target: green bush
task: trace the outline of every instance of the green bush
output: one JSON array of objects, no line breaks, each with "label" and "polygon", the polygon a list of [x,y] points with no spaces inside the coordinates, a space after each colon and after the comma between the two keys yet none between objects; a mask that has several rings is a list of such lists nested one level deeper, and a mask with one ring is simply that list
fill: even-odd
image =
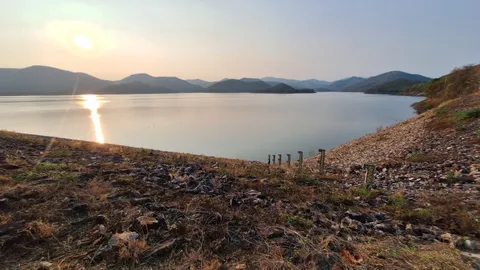
[{"label": "green bush", "polygon": [[478,108],[476,109],[474,109],[466,111],[460,111],[456,113],[456,119],[460,120],[464,120],[480,118],[480,109]]},{"label": "green bush", "polygon": [[298,226],[308,228],[312,226],[313,226],[313,221],[299,216],[292,216],[288,218],[287,223],[293,226]]}]

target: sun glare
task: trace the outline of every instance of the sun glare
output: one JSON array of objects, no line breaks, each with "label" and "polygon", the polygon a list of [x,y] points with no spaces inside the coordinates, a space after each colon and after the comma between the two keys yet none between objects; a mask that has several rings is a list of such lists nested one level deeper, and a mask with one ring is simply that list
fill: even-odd
[{"label": "sun glare", "polygon": [[90,50],[93,48],[93,44],[92,40],[88,37],[83,35],[76,35],[73,37],[73,41],[77,47],[83,50]]},{"label": "sun glare", "polygon": [[96,141],[103,144],[104,142],[104,137],[101,125],[100,119],[100,115],[98,112],[98,110],[103,102],[98,99],[96,95],[83,95],[82,97],[84,101],[83,103],[83,107],[90,110],[91,112],[90,119],[91,117],[94,128],[96,137]]}]

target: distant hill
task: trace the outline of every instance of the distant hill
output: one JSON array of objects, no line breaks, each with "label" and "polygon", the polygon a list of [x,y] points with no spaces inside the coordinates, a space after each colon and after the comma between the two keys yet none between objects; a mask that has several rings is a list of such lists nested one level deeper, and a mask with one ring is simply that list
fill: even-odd
[{"label": "distant hill", "polygon": [[263,80],[256,78],[242,78],[239,80],[246,82],[264,82]]},{"label": "distant hill", "polygon": [[431,78],[425,77],[421,75],[407,73],[399,71],[393,71],[384,73],[359,81],[344,88],[342,91],[355,92],[364,92],[370,89],[389,82],[400,79],[404,79],[420,83],[421,82],[427,82],[431,80]]},{"label": "distant hill", "polygon": [[77,73],[50,67],[42,66],[32,66],[27,68],[17,69],[0,69],[0,95],[69,95],[74,93],[78,94],[91,93],[112,84],[112,81],[102,80],[84,73]]},{"label": "distant hill", "polygon": [[249,80],[245,80],[228,79],[215,83],[208,88],[208,92],[219,93],[241,93],[254,92],[260,90],[266,89],[272,86],[267,83],[260,80],[255,80],[251,81]]},{"label": "distant hill", "polygon": [[148,94],[169,93],[174,93],[174,91],[168,88],[160,86],[153,86],[137,81],[128,83],[116,84],[108,86],[100,90],[93,92],[96,94]]},{"label": "distant hill", "polygon": [[414,81],[406,79],[395,79],[397,80],[390,81],[370,88],[365,91],[365,93],[370,94],[390,94],[394,95],[401,94],[402,91],[406,88],[410,87],[419,83],[419,81]]},{"label": "distant hill", "polygon": [[148,74],[143,73],[141,74],[134,74],[127,77],[117,82],[121,84],[125,83],[140,82],[151,86],[168,88],[174,92],[205,92],[205,89],[199,86],[191,84],[186,81],[180,79],[176,77],[154,77]]},{"label": "distant hill", "polygon": [[255,91],[255,93],[268,93],[287,94],[291,94],[310,93],[314,93],[316,92],[312,89],[297,89],[283,83],[281,83],[274,86],[270,87],[266,89],[258,90]]},{"label": "distant hill", "polygon": [[317,92],[336,92],[328,88],[324,87],[321,87],[319,88],[314,89],[316,93]]},{"label": "distant hill", "polygon": [[190,80],[184,80],[187,82],[191,84],[199,86],[203,88],[207,88],[214,83],[216,82],[203,81],[205,80],[197,79],[192,79]]},{"label": "distant hill", "polygon": [[327,88],[334,91],[342,91],[346,88],[356,84],[364,80],[365,80],[365,78],[357,77],[351,77],[347,78],[335,81],[330,84],[325,88]]},{"label": "distant hill", "polygon": [[272,77],[264,77],[260,79],[272,85],[277,85],[275,84],[283,83],[298,89],[306,88],[309,89],[313,89],[322,87],[326,86],[330,84],[330,82],[313,79],[305,80],[300,80],[288,79]]}]

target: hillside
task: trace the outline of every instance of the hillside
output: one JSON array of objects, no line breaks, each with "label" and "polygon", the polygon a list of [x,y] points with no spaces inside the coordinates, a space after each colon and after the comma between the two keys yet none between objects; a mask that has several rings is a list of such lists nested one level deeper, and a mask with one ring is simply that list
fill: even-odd
[{"label": "hillside", "polygon": [[208,91],[214,93],[243,93],[254,92],[258,90],[266,89],[271,87],[269,84],[260,80],[245,80],[228,79],[215,83],[209,87],[208,86]]},{"label": "hillside", "polygon": [[111,85],[97,91],[94,91],[95,94],[148,94],[169,93],[174,93],[176,92],[165,87],[159,86],[152,86],[138,81],[134,81],[134,82],[118,84]]},{"label": "hillside", "polygon": [[427,82],[432,79],[419,75],[415,74],[411,74],[399,71],[390,71],[392,72],[383,73],[363,80],[359,80],[359,81],[348,86],[342,89],[342,91],[353,92],[364,92],[372,88],[377,87],[385,83],[400,79],[404,79],[416,82],[418,83],[423,82]]},{"label": "hillside", "polygon": [[113,83],[110,81],[102,80],[83,73],[77,73],[49,67],[43,66],[33,66],[28,68],[18,69],[0,69],[0,95],[70,95],[74,93],[79,94],[87,93],[104,88]]},{"label": "hillside", "polygon": [[323,87],[329,85],[330,83],[326,81],[316,80],[317,79],[302,80],[286,79],[282,78],[270,77],[264,77],[260,79],[274,86],[274,85],[281,83],[282,83],[286,84],[294,88],[301,89],[313,89]]},{"label": "hillside", "polygon": [[270,87],[269,88],[255,91],[254,93],[267,93],[286,94],[293,94],[310,93],[314,93],[316,92],[312,89],[297,89],[283,83],[281,83],[274,86]]},{"label": "hillside", "polygon": [[197,79],[191,79],[189,80],[184,80],[187,82],[191,84],[199,86],[203,88],[207,88],[214,83],[216,82],[203,81],[205,80]]},{"label": "hillside", "polygon": [[424,96],[426,95],[425,91],[428,84],[429,83],[419,83],[403,88],[400,93],[401,95],[418,96]]},{"label": "hillside", "polygon": [[365,93],[370,94],[386,94],[395,95],[402,94],[405,89],[406,91],[406,88],[411,88],[409,89],[410,93],[415,90],[414,89],[409,87],[420,84],[418,83],[420,82],[406,79],[396,79],[392,81],[391,81],[369,88],[365,91]]},{"label": "hillside", "polygon": [[346,88],[356,84],[364,80],[365,80],[365,78],[357,77],[349,77],[351,78],[347,78],[339,80],[333,82],[325,88],[330,89],[334,91],[342,91]]},{"label": "hillside", "polygon": [[461,68],[454,69],[450,74],[432,80],[426,85],[424,90],[427,97],[424,101],[414,104],[414,107],[419,113],[436,107],[446,101],[473,93],[479,91],[480,87],[480,65],[469,65]]},{"label": "hillside", "polygon": [[191,84],[186,81],[180,79],[176,77],[154,77],[148,74],[141,73],[143,74],[134,74],[127,77],[119,81],[118,83],[131,83],[137,81],[151,86],[168,88],[174,92],[205,92],[205,89],[199,86]]}]

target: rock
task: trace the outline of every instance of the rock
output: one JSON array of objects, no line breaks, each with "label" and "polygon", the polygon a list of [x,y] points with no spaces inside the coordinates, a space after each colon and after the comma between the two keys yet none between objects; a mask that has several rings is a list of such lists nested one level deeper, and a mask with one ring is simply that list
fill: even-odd
[{"label": "rock", "polygon": [[457,248],[466,250],[475,251],[479,251],[480,249],[480,245],[476,242],[473,240],[468,239],[466,238],[462,238],[457,241],[456,246]]},{"label": "rock", "polygon": [[371,222],[375,220],[370,216],[368,214],[364,214],[352,213],[347,212],[347,216],[348,215],[350,219],[356,220],[362,223]]},{"label": "rock", "polygon": [[106,224],[108,220],[108,218],[104,215],[98,215],[94,217],[95,224]]},{"label": "rock", "polygon": [[127,244],[132,241],[137,240],[139,236],[139,234],[135,232],[122,232],[124,233],[119,233],[115,234],[109,239],[108,244],[111,247],[119,247],[120,245]]},{"label": "rock", "polygon": [[185,168],[184,173],[185,171],[185,174],[189,175],[193,173],[195,171],[193,167],[189,166],[190,167]]},{"label": "rock", "polygon": [[6,198],[1,198],[0,201],[0,209],[7,209],[9,206],[9,200]]},{"label": "rock", "polygon": [[285,231],[282,229],[277,228],[275,229],[274,230],[274,231],[270,233],[267,237],[269,239],[277,238],[285,236]]},{"label": "rock", "polygon": [[237,264],[235,267],[235,269],[239,270],[244,269],[246,269],[246,264]]},{"label": "rock", "polygon": [[163,211],[167,209],[165,206],[155,203],[146,203],[145,206],[145,208],[151,211]]},{"label": "rock", "polygon": [[71,210],[74,212],[83,214],[88,213],[89,207],[87,204],[83,203],[78,203],[80,204],[74,204],[76,205],[72,206]]},{"label": "rock", "polygon": [[436,240],[434,235],[430,234],[422,234],[421,239],[425,241],[435,242],[434,241]]},{"label": "rock", "polygon": [[393,234],[396,233],[396,228],[390,224],[380,223],[375,225],[375,229],[385,232]]},{"label": "rock", "polygon": [[374,217],[378,220],[380,221],[384,221],[388,218],[384,215],[386,214],[380,213],[376,213],[375,215],[374,213]]},{"label": "rock", "polygon": [[147,197],[143,197],[141,198],[134,198],[130,200],[130,203],[135,206],[138,205],[144,205],[151,202],[152,200],[152,199]]},{"label": "rock", "polygon": [[37,269],[40,270],[47,270],[51,269],[51,267],[53,264],[47,261],[42,261],[37,264]]}]

